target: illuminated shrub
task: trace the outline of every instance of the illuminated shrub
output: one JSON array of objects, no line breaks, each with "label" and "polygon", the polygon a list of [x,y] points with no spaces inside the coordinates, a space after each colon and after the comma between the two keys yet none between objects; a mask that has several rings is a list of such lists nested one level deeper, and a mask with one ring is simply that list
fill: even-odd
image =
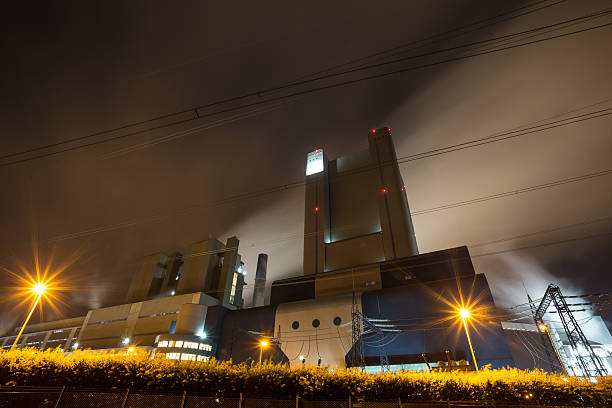
[{"label": "illuminated shrub", "polygon": [[597,383],[547,374],[540,371],[523,371],[515,369],[484,370],[477,374],[457,372],[404,372],[370,375],[357,370],[317,367],[303,367],[295,369],[278,365],[233,365],[228,362],[203,362],[150,359],[146,353],[138,352],[128,355],[101,352],[81,351],[68,355],[52,350],[42,351],[31,349],[0,352],[0,385],[65,386],[69,388],[92,388],[145,389],[153,391],[180,391],[185,390],[213,395],[234,396],[241,392],[248,397],[266,397],[291,400],[296,394],[308,399],[346,399],[350,394],[356,400],[396,400],[400,396],[402,401],[419,400],[491,400],[532,404],[577,405],[612,405],[612,378],[601,378]]}]

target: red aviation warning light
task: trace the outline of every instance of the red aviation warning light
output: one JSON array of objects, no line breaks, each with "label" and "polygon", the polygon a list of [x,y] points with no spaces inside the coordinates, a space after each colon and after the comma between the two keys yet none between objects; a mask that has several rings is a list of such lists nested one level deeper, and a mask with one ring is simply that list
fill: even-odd
[{"label": "red aviation warning light", "polygon": [[317,206],[315,206],[314,209],[315,212],[318,212],[319,211],[319,207]]},{"label": "red aviation warning light", "polygon": [[385,187],[383,187],[381,191],[384,195],[385,194],[388,192],[388,189]]},{"label": "red aviation warning light", "polygon": [[372,131],[372,133],[376,133],[376,129],[372,129],[371,133]]}]

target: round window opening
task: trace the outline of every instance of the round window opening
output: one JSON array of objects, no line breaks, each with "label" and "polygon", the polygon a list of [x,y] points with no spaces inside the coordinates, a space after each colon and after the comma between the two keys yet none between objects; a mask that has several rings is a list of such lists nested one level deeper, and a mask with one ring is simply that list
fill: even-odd
[{"label": "round window opening", "polygon": [[335,317],[333,320],[334,325],[338,326],[342,323],[342,319],[339,317]]},{"label": "round window opening", "polygon": [[299,327],[299,323],[298,321],[294,321],[292,324],[292,328],[295,330],[297,330]]},{"label": "round window opening", "polygon": [[317,319],[314,319],[312,322],[312,326],[316,328],[319,327],[320,323],[321,322]]}]

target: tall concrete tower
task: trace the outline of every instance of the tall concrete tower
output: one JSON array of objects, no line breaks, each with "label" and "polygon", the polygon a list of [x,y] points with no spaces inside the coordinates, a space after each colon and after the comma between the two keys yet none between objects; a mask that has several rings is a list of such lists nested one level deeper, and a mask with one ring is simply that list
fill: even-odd
[{"label": "tall concrete tower", "polygon": [[321,148],[308,154],[306,169],[304,243],[303,269],[305,276],[416,255],[418,250],[404,184],[400,172],[389,127],[371,130],[368,137],[369,149],[328,161]]},{"label": "tall concrete tower", "polygon": [[258,255],[258,259],[255,280],[253,295],[252,306],[264,306],[264,297],[266,278],[267,266],[267,262],[268,258],[267,254],[262,253]]}]

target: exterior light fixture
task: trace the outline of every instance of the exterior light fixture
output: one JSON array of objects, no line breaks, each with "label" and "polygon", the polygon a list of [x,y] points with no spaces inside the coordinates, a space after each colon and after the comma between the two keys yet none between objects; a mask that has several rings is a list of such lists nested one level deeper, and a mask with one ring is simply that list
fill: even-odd
[{"label": "exterior light fixture", "polygon": [[474,365],[475,371],[478,372],[478,367],[469,332],[467,322],[471,317],[471,313],[469,309],[465,307],[463,307],[457,311],[462,321],[465,331],[470,349]]},{"label": "exterior light fixture", "polygon": [[80,343],[76,342],[72,345],[72,349],[77,349],[79,345],[79,344]]},{"label": "exterior light fixture", "polygon": [[319,207],[317,206],[314,207],[315,212],[318,212],[319,211]]},{"label": "exterior light fixture", "polygon": [[207,335],[205,331],[201,330],[195,335],[198,337],[202,339],[206,339],[207,337]]},{"label": "exterior light fixture", "polygon": [[262,358],[262,356],[263,348],[269,345],[269,343],[267,340],[264,340],[260,341],[260,347],[259,360],[259,364],[261,364]]},{"label": "exterior light fixture", "polygon": [[170,292],[170,295],[173,296],[175,295],[175,291],[174,290]]},{"label": "exterior light fixture", "polygon": [[123,337],[122,344],[124,345],[128,345],[130,343],[130,339],[129,337],[125,337],[124,339]]},{"label": "exterior light fixture", "polygon": [[372,133],[376,133],[376,129],[372,129]]},{"label": "exterior light fixture", "polygon": [[385,194],[388,192],[388,189],[385,187],[383,187],[381,191],[384,195]]},{"label": "exterior light fixture", "polygon": [[34,292],[38,295],[40,296],[41,295],[45,292],[46,288],[46,286],[42,283],[37,283],[33,286],[32,291]]},{"label": "exterior light fixture", "polygon": [[26,326],[36,307],[45,293],[47,288],[44,282],[39,281],[33,284],[31,290],[36,296],[35,300],[24,322],[13,343],[10,349],[13,350],[16,346]]}]

